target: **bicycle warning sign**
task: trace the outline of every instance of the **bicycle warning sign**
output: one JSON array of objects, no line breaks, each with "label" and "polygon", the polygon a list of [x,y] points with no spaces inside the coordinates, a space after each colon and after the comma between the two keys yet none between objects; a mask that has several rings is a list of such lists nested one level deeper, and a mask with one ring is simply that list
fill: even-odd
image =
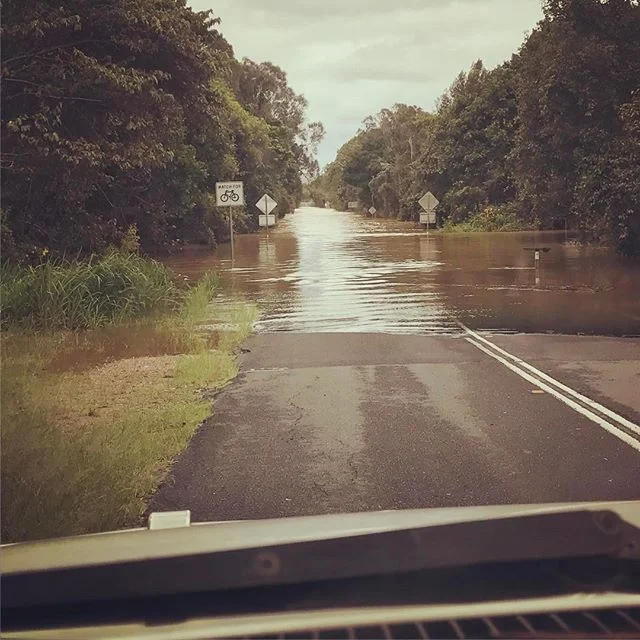
[{"label": "bicycle warning sign", "polygon": [[216,202],[217,206],[244,206],[243,182],[216,182]]}]

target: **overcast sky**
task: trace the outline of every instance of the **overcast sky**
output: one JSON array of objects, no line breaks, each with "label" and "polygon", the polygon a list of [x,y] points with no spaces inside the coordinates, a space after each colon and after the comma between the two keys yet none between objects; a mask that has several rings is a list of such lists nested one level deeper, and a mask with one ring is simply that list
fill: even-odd
[{"label": "overcast sky", "polygon": [[318,152],[321,166],[334,159],[337,149],[356,132],[364,118],[398,102],[417,105],[427,110],[433,109],[437,99],[450,85],[461,70],[467,70],[478,57],[490,68],[509,58],[542,16],[540,0],[188,0],[194,10],[210,9],[222,19],[221,30],[234,49],[237,58],[248,57],[256,61],[269,60],[286,70],[291,88],[307,97],[309,119],[322,121],[328,133]]}]

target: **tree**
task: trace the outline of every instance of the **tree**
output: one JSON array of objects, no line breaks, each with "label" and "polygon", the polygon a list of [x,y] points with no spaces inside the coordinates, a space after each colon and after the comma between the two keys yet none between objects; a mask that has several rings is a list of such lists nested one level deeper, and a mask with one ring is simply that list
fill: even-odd
[{"label": "tree", "polygon": [[196,13],[175,0],[141,0],[133,5],[125,0],[97,4],[86,0],[62,0],[54,5],[46,2],[4,4],[3,45],[11,54],[3,60],[3,203],[8,226],[17,245],[55,246],[63,250],[95,250],[117,241],[131,224],[138,225],[144,244],[171,241],[176,221],[198,198],[198,186],[211,170],[222,170],[231,162],[228,135],[211,124],[216,114],[217,96],[209,89],[209,79],[228,72],[230,48],[215,29],[217,21],[205,13]]},{"label": "tree", "polygon": [[302,175],[309,181],[317,177],[319,173],[319,165],[316,158],[319,144],[325,136],[325,129],[323,123],[316,121],[307,124],[300,132],[297,138],[297,142],[299,150],[298,159],[300,163]]},{"label": "tree", "polygon": [[381,204],[383,210],[404,219],[417,217],[419,208],[416,202],[422,194],[420,185],[416,178],[421,159],[427,151],[431,141],[429,124],[431,119],[423,110],[415,106],[396,104],[393,108],[381,110],[374,120],[380,128],[385,144],[386,151],[385,155],[386,161],[382,169],[371,183],[374,199]]},{"label": "tree", "polygon": [[481,61],[476,61],[467,74],[460,74],[449,90],[440,100],[435,127],[434,144],[439,176],[438,185],[443,194],[441,211],[455,222],[460,222],[490,204],[502,204],[514,198],[515,192],[510,167],[516,128],[516,105],[514,72],[511,63],[506,63],[491,71],[486,70]]},{"label": "tree", "polygon": [[[292,209],[300,195],[300,173],[315,171],[315,150],[323,132],[321,123],[304,124],[305,99],[289,88],[284,72],[270,63],[235,62],[232,49],[216,28],[219,21],[208,12],[195,12],[186,6],[186,0],[61,0],[55,3],[39,0],[26,4],[11,0],[3,5],[3,47],[6,54],[2,65],[2,234],[15,258],[38,254],[45,247],[62,253],[99,251],[111,244],[119,245],[133,226],[137,229],[143,248],[150,250],[190,241],[215,242],[225,237],[224,213],[216,208],[212,192],[215,180],[245,179],[250,199],[267,189],[279,193],[281,212]],[[246,227],[250,228],[255,215],[246,217]]]},{"label": "tree", "polygon": [[304,96],[296,94],[288,85],[286,73],[279,67],[269,62],[257,63],[245,57],[236,68],[236,80],[237,94],[240,101],[251,113],[271,123],[278,122],[285,126],[295,137],[302,129],[307,102]]},{"label": "tree", "polygon": [[306,100],[303,95],[296,94],[288,84],[286,73],[279,67],[269,62],[257,63],[245,57],[240,64],[235,65],[234,83],[239,101],[247,111],[257,117],[262,119],[271,126],[271,145],[270,162],[273,169],[274,182],[271,189],[279,203],[278,211],[280,215],[293,210],[298,203],[302,192],[301,174],[311,180],[318,172],[318,165],[316,160],[317,146],[324,136],[324,128],[321,122],[305,123]]},{"label": "tree", "polygon": [[554,217],[569,218],[574,225],[593,235],[611,239],[625,252],[640,251],[640,247],[630,247],[628,239],[634,235],[632,229],[620,230],[619,225],[634,225],[633,219],[640,209],[625,222],[617,215],[604,215],[607,204],[591,197],[587,190],[611,193],[620,202],[633,202],[636,197],[628,173],[616,164],[633,144],[629,127],[624,121],[622,105],[630,103],[640,77],[640,8],[634,0],[548,0],[545,4],[545,18],[523,46],[518,57],[519,81],[517,94],[520,125],[517,143],[517,182],[524,211],[538,224],[549,225]]},{"label": "tree", "polygon": [[584,217],[580,223],[588,230],[600,230],[618,249],[624,255],[640,255],[640,91],[635,91],[630,102],[621,106],[618,110],[622,128],[620,135],[614,137],[602,153],[591,158],[589,164],[583,167],[576,185],[574,210],[583,212]]}]

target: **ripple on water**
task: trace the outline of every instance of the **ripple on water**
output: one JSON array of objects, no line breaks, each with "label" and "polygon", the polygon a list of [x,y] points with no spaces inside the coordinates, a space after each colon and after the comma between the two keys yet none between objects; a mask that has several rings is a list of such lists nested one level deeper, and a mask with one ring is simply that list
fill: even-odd
[{"label": "ripple on water", "polygon": [[[303,207],[279,222],[278,227],[270,233],[237,236],[232,270],[228,245],[192,264],[177,258],[175,268],[193,278],[213,266],[221,271],[223,296],[218,300],[248,299],[256,302],[261,314],[256,331],[427,333],[439,334],[458,333],[455,317],[476,328],[500,332],[519,331],[631,335],[640,333],[640,267],[636,264],[624,263],[611,253],[567,246],[565,233],[435,234],[428,235],[412,223],[366,218],[355,214]],[[551,249],[541,257],[539,269],[534,269],[531,253],[523,249],[543,243]]]}]

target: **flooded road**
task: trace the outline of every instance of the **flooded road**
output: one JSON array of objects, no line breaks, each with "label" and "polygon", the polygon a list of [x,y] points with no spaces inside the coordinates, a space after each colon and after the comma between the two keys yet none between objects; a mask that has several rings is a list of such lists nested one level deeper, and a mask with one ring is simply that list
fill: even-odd
[{"label": "flooded road", "polygon": [[[623,336],[640,334],[640,264],[619,258],[605,248],[580,246],[563,232],[472,234],[427,234],[417,225],[392,220],[368,219],[356,214],[308,207],[286,217],[268,237],[263,233],[236,237],[235,259],[232,267],[227,244],[215,252],[193,252],[170,259],[169,266],[192,279],[213,268],[219,270],[222,277],[221,300],[243,298],[257,302],[261,315],[256,332],[290,331],[301,332],[360,332],[406,334],[445,334],[459,331],[456,319],[472,327],[500,333],[542,332]],[[534,267],[534,247],[542,248],[539,269]]]},{"label": "flooded road", "polygon": [[[605,250],[572,245],[563,233],[476,234],[466,235],[427,234],[413,225],[306,207],[283,220],[267,239],[265,234],[238,237],[233,268],[225,246],[216,254],[184,255],[171,263],[177,271],[194,279],[207,269],[219,268],[223,280],[220,302],[239,297],[255,301],[262,313],[255,335],[247,340],[239,357],[240,374],[216,399],[214,411],[172,467],[172,474],[152,498],[152,511],[189,509],[196,522],[430,507],[633,499],[639,498],[640,452],[640,339],[556,334],[640,334],[639,265],[626,264]],[[533,267],[535,246],[544,248],[539,269]]]}]

